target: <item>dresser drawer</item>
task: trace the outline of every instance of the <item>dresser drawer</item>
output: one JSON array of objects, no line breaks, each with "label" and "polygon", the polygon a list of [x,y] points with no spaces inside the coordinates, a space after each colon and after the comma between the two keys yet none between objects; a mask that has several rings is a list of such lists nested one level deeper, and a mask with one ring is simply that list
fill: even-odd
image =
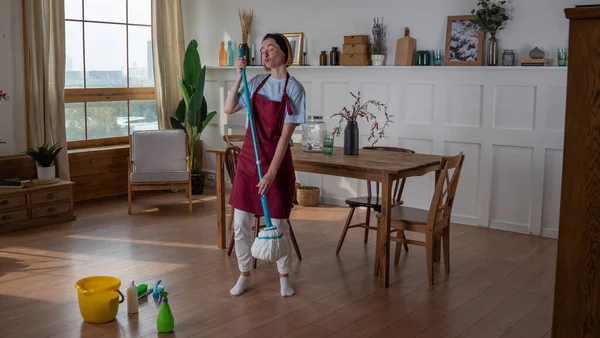
[{"label": "dresser drawer", "polygon": [[64,203],[54,204],[50,205],[33,208],[31,210],[31,215],[32,219],[40,218],[69,212],[70,210],[70,205],[69,201]]},{"label": "dresser drawer", "polygon": [[25,209],[26,210],[21,210],[8,212],[0,213],[0,225],[2,225],[16,222],[25,221],[27,220],[27,210]]},{"label": "dresser drawer", "polygon": [[67,188],[62,190],[33,193],[31,195],[31,203],[32,205],[50,202],[55,201],[59,201],[68,200],[70,197],[70,192]]},{"label": "dresser drawer", "polygon": [[13,208],[18,207],[26,206],[27,202],[26,195],[18,195],[20,196],[0,197],[0,211]]}]

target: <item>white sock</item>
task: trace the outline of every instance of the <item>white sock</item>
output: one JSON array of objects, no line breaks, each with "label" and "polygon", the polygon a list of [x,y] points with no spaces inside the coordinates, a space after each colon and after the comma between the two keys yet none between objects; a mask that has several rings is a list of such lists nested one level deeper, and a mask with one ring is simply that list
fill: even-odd
[{"label": "white sock", "polygon": [[291,284],[288,277],[280,277],[281,295],[284,297],[289,297],[294,295],[295,293],[294,289],[291,286]]},{"label": "white sock", "polygon": [[240,276],[237,282],[234,287],[230,290],[230,294],[233,296],[238,296],[242,294],[245,290],[246,286],[250,283],[250,277],[241,275]]}]

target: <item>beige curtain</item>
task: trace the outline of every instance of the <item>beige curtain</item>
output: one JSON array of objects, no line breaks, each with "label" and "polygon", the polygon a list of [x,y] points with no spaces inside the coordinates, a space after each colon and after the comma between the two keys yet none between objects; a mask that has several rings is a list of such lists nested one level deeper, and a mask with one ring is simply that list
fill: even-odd
[{"label": "beige curtain", "polygon": [[158,114],[158,119],[159,129],[166,129],[171,128],[169,118],[174,115],[181,98],[180,92],[177,81],[177,76],[181,74],[183,65],[183,61],[185,50],[184,43],[182,13],[180,0],[152,0],[152,35],[153,57],[154,73]]},{"label": "beige curtain", "polygon": [[70,179],[66,139],[65,115],[64,106],[65,68],[65,37],[64,0],[24,0],[24,15],[27,33],[26,37],[27,43],[25,47],[28,54],[29,84],[28,102],[29,106],[29,121],[28,128],[31,147],[39,146],[46,142],[52,144],[57,143],[64,148],[58,155],[56,163],[59,177],[64,180]]}]

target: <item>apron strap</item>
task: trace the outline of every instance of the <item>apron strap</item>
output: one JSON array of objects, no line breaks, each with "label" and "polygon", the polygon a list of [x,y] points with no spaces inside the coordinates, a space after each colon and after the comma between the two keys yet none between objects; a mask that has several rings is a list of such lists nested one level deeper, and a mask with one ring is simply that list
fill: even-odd
[{"label": "apron strap", "polygon": [[290,102],[289,96],[287,94],[287,87],[290,76],[288,72],[287,74],[286,81],[284,87],[282,97],[282,101],[286,100],[285,101],[288,116],[293,114],[292,109]]}]

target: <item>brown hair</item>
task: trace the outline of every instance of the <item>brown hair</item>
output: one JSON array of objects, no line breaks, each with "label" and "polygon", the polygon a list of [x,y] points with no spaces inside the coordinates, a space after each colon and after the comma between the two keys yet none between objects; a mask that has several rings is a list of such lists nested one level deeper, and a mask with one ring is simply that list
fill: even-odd
[{"label": "brown hair", "polygon": [[[278,33],[269,33],[264,36],[263,40],[269,39],[273,39],[284,53],[286,59],[285,62],[286,67],[291,66],[293,62],[293,58],[292,49],[288,39],[282,34]],[[263,65],[264,71],[271,71],[264,65]]]}]

